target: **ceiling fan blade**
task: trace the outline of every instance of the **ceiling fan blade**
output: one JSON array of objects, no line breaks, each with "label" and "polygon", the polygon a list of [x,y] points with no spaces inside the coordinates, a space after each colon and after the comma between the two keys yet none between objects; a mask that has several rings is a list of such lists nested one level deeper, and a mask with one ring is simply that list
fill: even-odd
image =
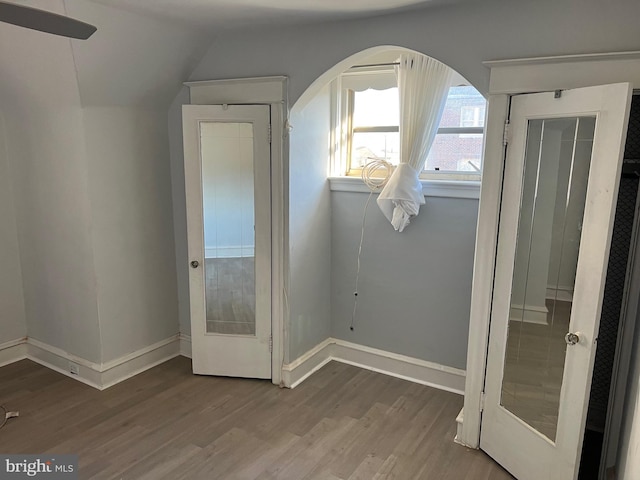
[{"label": "ceiling fan blade", "polygon": [[87,39],[98,29],[94,26],[62,15],[26,6],[0,1],[0,21],[27,28],[39,31],[76,39]]}]

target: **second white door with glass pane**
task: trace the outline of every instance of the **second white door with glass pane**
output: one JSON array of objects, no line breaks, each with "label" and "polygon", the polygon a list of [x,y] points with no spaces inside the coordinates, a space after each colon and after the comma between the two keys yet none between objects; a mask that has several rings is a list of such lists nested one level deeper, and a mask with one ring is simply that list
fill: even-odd
[{"label": "second white door with glass pane", "polygon": [[269,107],[260,105],[185,105],[183,109],[183,121],[189,257],[192,355],[194,373],[257,378],[271,378],[270,336],[271,332],[271,243]]},{"label": "second white door with glass pane", "polygon": [[577,477],[588,402],[616,198],[631,90],[628,83],[563,91],[559,99],[553,92],[517,96],[512,99],[511,113],[512,137],[507,150],[495,275],[480,446],[519,480],[570,480]]}]

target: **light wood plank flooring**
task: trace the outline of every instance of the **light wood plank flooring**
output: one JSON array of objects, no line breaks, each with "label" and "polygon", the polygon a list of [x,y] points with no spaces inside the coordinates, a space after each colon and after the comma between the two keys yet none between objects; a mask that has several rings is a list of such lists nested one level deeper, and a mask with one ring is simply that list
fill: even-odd
[{"label": "light wood plank flooring", "polygon": [[551,440],[555,442],[566,351],[567,346],[563,338],[569,329],[571,302],[547,300],[547,325],[543,325],[514,321],[510,321],[506,352],[502,396],[502,405]]},{"label": "light wood plank flooring", "polygon": [[484,453],[454,444],[455,418],[463,403],[460,396],[332,361],[294,390],[280,389],[266,381],[197,376],[191,374],[190,360],[179,357],[101,392],[27,360],[0,368],[0,402],[11,410],[20,410],[20,417],[12,420],[0,431],[0,453],[79,453],[81,479],[189,480],[208,479],[334,479],[366,480],[377,479],[498,480],[512,478]]},{"label": "light wood plank flooring", "polygon": [[240,258],[205,258],[205,281],[207,332],[211,333],[255,335],[255,262],[254,257],[244,257]]}]

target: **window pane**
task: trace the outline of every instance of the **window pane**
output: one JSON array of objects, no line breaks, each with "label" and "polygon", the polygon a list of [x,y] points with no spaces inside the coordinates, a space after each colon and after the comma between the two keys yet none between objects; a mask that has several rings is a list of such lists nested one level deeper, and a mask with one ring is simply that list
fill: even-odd
[{"label": "window pane", "polygon": [[[482,167],[481,163],[483,138],[483,134],[477,133],[451,134],[447,133],[437,135],[426,162],[425,171],[438,171],[480,173]],[[353,129],[364,127],[387,127],[399,125],[399,100],[397,87],[384,90],[353,91],[354,100],[352,124]],[[473,86],[457,86],[450,88],[440,127],[484,127],[486,100]],[[374,159],[384,159],[395,165],[399,163],[399,134],[395,132],[353,132],[351,142],[351,153],[350,164],[351,168],[360,168]]]},{"label": "window pane", "polygon": [[352,139],[351,168],[360,168],[374,159],[383,159],[393,164],[399,163],[399,134],[396,132],[361,132],[359,133],[354,133]]},{"label": "window pane", "polygon": [[437,134],[427,159],[425,170],[432,171],[437,170],[448,171],[480,172],[482,167],[481,163],[483,135],[459,134]]},{"label": "window pane", "polygon": [[458,86],[450,88],[447,100],[440,125],[440,127],[484,127],[484,122],[486,101],[482,95],[472,86]]},{"label": "window pane", "polygon": [[399,126],[399,100],[398,87],[382,90],[368,90],[354,93],[353,127],[359,127],[384,126]]}]

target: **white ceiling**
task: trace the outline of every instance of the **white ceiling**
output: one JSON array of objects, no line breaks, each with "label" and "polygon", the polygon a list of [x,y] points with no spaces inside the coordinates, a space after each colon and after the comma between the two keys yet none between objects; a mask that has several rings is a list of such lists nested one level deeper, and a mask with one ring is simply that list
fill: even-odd
[{"label": "white ceiling", "polygon": [[152,16],[186,23],[199,28],[215,28],[224,29],[240,26],[274,24],[280,25],[331,19],[348,18],[372,15],[424,5],[432,5],[444,3],[451,3],[457,0],[93,0],[94,2]]}]

